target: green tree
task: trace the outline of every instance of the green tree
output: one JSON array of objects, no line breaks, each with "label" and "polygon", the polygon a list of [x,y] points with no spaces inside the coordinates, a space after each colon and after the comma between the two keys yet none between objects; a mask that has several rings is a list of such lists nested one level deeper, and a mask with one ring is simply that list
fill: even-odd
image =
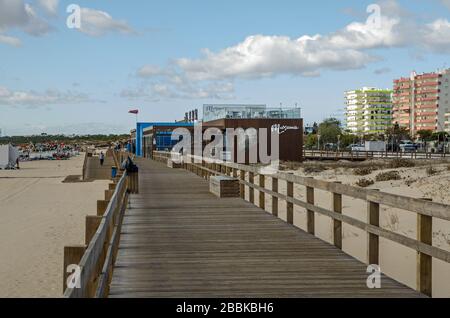
[{"label": "green tree", "polygon": [[318,146],[317,145],[318,138],[316,134],[311,134],[307,136],[305,142],[305,147],[308,149],[312,149]]},{"label": "green tree", "polygon": [[417,134],[422,141],[428,141],[432,140],[433,135],[432,131],[428,130],[421,130],[417,132]]},{"label": "green tree", "polygon": [[318,133],[320,136],[320,144],[322,145],[328,143],[337,143],[338,139],[338,136],[341,135],[342,130],[341,132],[340,122],[338,119],[334,118],[329,118],[320,123],[319,126]]},{"label": "green tree", "polygon": [[436,133],[432,133],[431,140],[440,141],[445,141],[447,136],[448,136],[448,133],[446,132],[434,132]]},{"label": "green tree", "polygon": [[352,144],[356,143],[357,137],[354,135],[346,133],[345,133],[341,135],[340,140],[340,149],[343,150]]}]

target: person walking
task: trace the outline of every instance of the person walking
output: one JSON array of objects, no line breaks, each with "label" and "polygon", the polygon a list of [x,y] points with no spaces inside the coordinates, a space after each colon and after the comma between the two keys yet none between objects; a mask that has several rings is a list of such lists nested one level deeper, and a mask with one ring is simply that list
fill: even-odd
[{"label": "person walking", "polygon": [[100,165],[103,166],[105,157],[104,158],[104,154],[102,151],[99,156],[100,161]]}]

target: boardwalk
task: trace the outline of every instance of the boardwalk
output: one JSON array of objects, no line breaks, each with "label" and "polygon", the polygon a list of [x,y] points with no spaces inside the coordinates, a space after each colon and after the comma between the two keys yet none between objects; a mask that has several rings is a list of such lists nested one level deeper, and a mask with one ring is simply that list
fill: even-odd
[{"label": "boardwalk", "polygon": [[366,284],[366,266],[332,246],[267,213],[261,209],[239,198],[219,199],[210,194],[207,181],[181,169],[168,169],[161,163],[143,159],[140,163],[140,194],[131,196],[131,204],[125,214],[118,254],[110,290],[110,297],[422,297],[418,293],[389,278],[383,276],[381,289],[367,289]]}]

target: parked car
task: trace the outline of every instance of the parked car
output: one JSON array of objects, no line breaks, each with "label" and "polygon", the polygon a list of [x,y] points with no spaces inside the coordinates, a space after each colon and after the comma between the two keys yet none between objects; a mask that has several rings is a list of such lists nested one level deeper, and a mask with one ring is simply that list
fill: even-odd
[{"label": "parked car", "polygon": [[365,151],[365,146],[360,144],[353,144],[349,146],[349,147],[352,152]]},{"label": "parked car", "polygon": [[417,145],[411,141],[409,140],[402,140],[399,145],[400,151],[403,152],[415,152],[417,149]]},{"label": "parked car", "polygon": [[330,151],[338,150],[337,149],[337,145],[333,143],[328,143],[324,145],[324,149]]}]

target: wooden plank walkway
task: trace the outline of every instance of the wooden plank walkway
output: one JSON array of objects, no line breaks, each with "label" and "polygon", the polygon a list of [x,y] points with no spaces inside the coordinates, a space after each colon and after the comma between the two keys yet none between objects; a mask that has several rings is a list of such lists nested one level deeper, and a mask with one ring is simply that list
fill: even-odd
[{"label": "wooden plank walkway", "polygon": [[422,297],[422,295],[389,278],[382,276],[382,289],[368,289],[366,285],[367,274],[365,265],[332,246],[275,217],[259,208],[239,198],[219,199],[209,193],[208,182],[182,169],[170,169],[161,163],[148,160],[140,160],[140,194],[131,196],[131,204],[125,215],[119,250],[110,291],[110,297],[332,297]]}]

